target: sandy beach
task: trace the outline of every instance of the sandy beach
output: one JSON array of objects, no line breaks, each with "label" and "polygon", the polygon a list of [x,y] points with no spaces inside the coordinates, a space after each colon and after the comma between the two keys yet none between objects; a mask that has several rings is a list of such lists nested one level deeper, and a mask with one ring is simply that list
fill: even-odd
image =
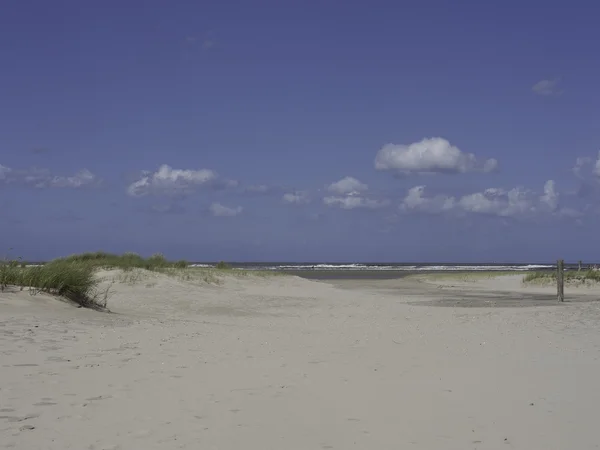
[{"label": "sandy beach", "polygon": [[0,447],[20,449],[134,450],[165,449],[247,450],[364,449],[498,449],[555,450],[600,448],[598,417],[600,410],[600,288],[567,289],[567,303],[557,304],[553,287],[522,287],[520,275],[472,279],[409,277],[403,279],[311,281],[295,277],[221,276],[221,284],[184,280],[149,272],[127,279],[117,270],[102,272],[103,285],[110,288],[109,313],[80,308],[50,296],[9,289],[0,295]]}]

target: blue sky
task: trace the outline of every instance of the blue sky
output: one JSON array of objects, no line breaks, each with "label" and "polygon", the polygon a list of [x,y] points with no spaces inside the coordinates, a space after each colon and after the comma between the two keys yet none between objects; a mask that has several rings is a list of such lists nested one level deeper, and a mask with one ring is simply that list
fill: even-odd
[{"label": "blue sky", "polygon": [[87,250],[163,252],[169,257],[195,260],[428,261],[549,261],[558,258],[600,260],[596,240],[600,217],[600,43],[597,24],[600,7],[595,1],[548,2],[534,1],[477,2],[205,1],[8,1],[0,15],[0,217],[1,253],[8,250],[29,259],[44,259]]}]

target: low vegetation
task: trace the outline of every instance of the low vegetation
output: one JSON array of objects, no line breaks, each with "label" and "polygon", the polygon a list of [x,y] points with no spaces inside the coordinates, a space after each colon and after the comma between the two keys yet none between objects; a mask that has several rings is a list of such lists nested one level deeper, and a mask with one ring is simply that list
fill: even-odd
[{"label": "low vegetation", "polygon": [[103,252],[91,252],[89,253],[77,254],[55,260],[52,262],[60,261],[81,264],[94,268],[117,268],[125,270],[131,270],[135,268],[150,270],[154,270],[166,268],[187,268],[189,264],[183,260],[172,262],[168,261],[163,254],[157,253],[147,258],[144,258],[138,254],[130,252],[120,255]]},{"label": "low vegetation", "polygon": [[227,270],[233,268],[229,264],[223,261],[221,261],[217,263],[216,268],[222,270]]},{"label": "low vegetation", "polygon": [[86,307],[106,307],[106,297],[102,298],[101,294],[97,289],[98,282],[94,275],[92,266],[57,260],[40,266],[22,266],[16,261],[6,261],[0,264],[0,288],[2,292],[9,285],[27,288],[33,296],[39,291],[61,296]]},{"label": "low vegetation", "polygon": [[[575,270],[569,270],[564,272],[564,278],[565,282],[579,283],[592,282],[600,282],[600,271],[594,270],[577,271]],[[556,272],[552,270],[548,271],[536,272],[530,272],[526,274],[523,281],[526,283],[534,283],[539,284],[552,283],[556,282]]]},{"label": "low vegetation", "polygon": [[[529,272],[515,271],[473,271],[469,272],[465,271],[431,273],[412,275],[410,276],[419,279],[426,279],[430,281],[437,281],[448,280],[464,282],[474,282],[479,280],[488,279],[509,275],[523,275],[523,283],[528,284],[538,284],[540,285],[556,283],[556,271],[552,270],[545,271],[533,271]],[[575,270],[568,270],[564,272],[564,278],[566,283],[575,284],[591,283],[600,282],[600,271],[594,270],[577,271]]]},{"label": "low vegetation", "polygon": [[112,282],[135,284],[143,281],[151,288],[152,272],[165,274],[181,281],[216,284],[220,282],[219,275],[225,271],[232,276],[263,276],[280,275],[280,273],[236,269],[221,260],[215,267],[194,267],[184,260],[172,262],[166,259],[164,255],[158,253],[146,258],[134,253],[125,253],[120,255],[103,252],[91,252],[59,258],[39,266],[28,266],[20,260],[8,260],[0,261],[0,289],[4,290],[7,286],[17,286],[22,289],[27,288],[33,296],[38,292],[44,292],[64,297],[71,300],[84,307],[105,308],[108,296],[108,290],[99,290],[100,280],[96,274],[98,270],[121,269],[121,273],[113,278]]}]

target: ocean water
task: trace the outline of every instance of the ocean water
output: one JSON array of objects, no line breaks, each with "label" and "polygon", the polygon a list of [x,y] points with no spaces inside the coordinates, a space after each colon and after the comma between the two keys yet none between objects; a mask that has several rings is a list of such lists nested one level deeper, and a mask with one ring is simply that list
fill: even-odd
[{"label": "ocean water", "polygon": [[[229,263],[232,267],[249,270],[266,271],[276,271],[313,280],[366,279],[372,280],[383,279],[394,279],[417,273],[438,272],[483,271],[517,271],[521,272],[543,270],[553,270],[556,266],[549,264],[529,264],[523,263],[507,264],[482,263],[478,264],[442,263],[421,264],[417,263],[342,263],[304,262],[300,263],[294,262],[268,262],[264,263]],[[213,267],[215,263],[195,263],[196,267]]]},{"label": "ocean water", "polygon": [[[429,263],[425,264],[407,263],[327,263],[307,262],[303,263],[277,262],[267,262],[255,263],[249,262],[247,263],[229,263],[232,267],[249,270],[288,271],[394,271],[414,272],[431,271],[437,272],[442,271],[516,271],[549,270],[555,268],[555,265],[545,264],[528,264],[524,263],[516,264],[497,264],[491,263],[471,264],[449,263]],[[194,263],[193,266],[198,267],[214,267],[217,263]]]}]

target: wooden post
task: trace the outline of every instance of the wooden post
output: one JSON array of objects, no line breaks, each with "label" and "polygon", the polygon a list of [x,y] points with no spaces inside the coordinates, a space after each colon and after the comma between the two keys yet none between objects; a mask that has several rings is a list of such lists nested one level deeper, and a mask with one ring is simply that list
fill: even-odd
[{"label": "wooden post", "polygon": [[558,301],[560,302],[564,302],[564,259],[563,261],[562,259],[557,261],[557,293]]},{"label": "wooden post", "polygon": [[582,269],[582,261],[579,261],[578,266],[578,271],[581,271]]}]

